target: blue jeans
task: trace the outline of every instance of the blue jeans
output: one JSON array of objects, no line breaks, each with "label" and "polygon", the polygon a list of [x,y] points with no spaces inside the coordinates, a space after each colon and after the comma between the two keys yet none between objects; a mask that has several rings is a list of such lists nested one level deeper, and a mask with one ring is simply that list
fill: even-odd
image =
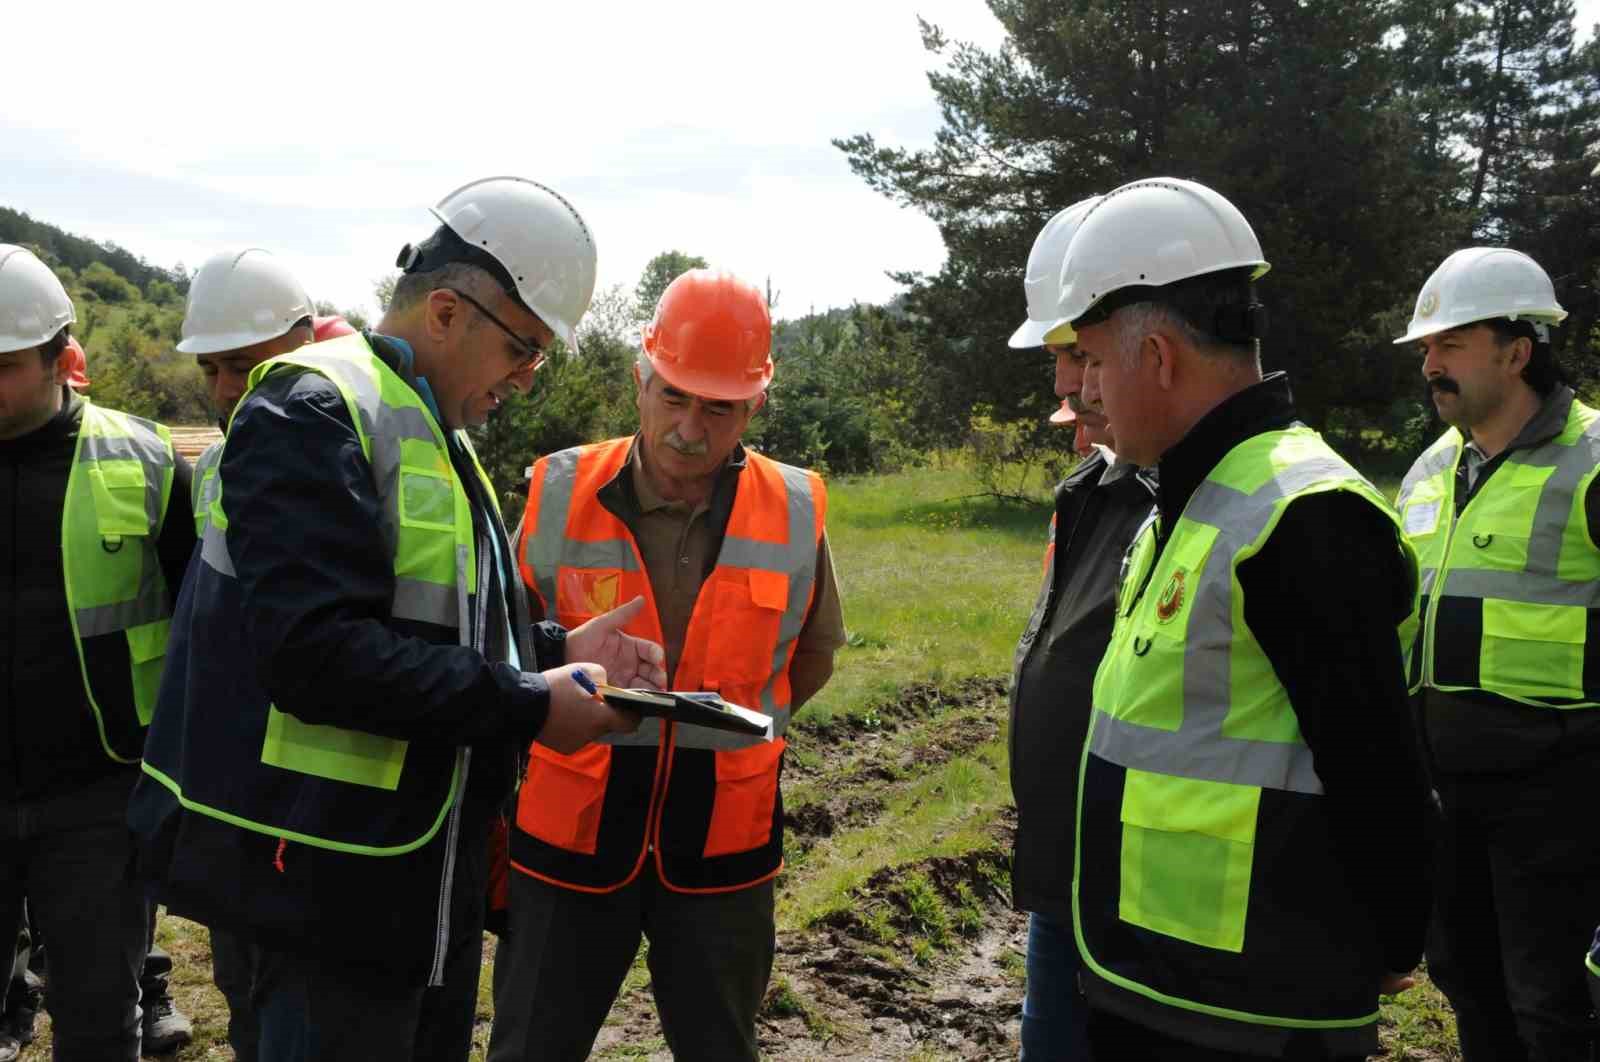
[{"label": "blue jeans", "polygon": [[1071,925],[1037,913],[1031,913],[1030,918],[1026,965],[1026,988],[1021,1025],[1022,1059],[1037,1062],[1086,1062],[1091,1058],[1087,1035],[1087,1004],[1080,991],[1078,980],[1081,962]]}]

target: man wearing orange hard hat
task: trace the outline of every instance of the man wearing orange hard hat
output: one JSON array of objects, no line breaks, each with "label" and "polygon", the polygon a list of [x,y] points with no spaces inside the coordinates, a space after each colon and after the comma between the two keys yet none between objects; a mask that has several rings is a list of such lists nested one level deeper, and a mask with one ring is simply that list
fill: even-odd
[{"label": "man wearing orange hard hat", "polygon": [[749,737],[650,717],[635,733],[608,735],[567,756],[534,744],[510,841],[510,929],[496,957],[493,1062],[586,1058],[645,936],[655,998],[668,1045],[676,1058],[757,1059],[755,1022],[774,956],[774,879],[782,867],[782,806],[779,778],[790,716],[826,683],[845,633],[824,526],[826,491],[819,475],[760,456],[739,442],[772,379],[771,324],[765,298],[754,286],[725,273],[693,269],[667,287],[646,330],[635,372],[640,429],[636,435],[560,451],[534,464],[518,554],[536,615],[571,624],[641,594],[648,604],[624,629],[664,646],[672,690],[706,690],[774,717],[771,737]]}]

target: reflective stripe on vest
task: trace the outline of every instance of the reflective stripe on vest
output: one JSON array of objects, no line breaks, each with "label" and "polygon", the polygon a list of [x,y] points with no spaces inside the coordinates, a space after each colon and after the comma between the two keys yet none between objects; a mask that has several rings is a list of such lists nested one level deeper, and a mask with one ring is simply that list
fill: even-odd
[{"label": "reflective stripe on vest", "polygon": [[[113,760],[133,763],[141,754],[143,732],[153,714],[168,637],[172,601],[160,562],[158,543],[172,486],[175,458],[167,428],[149,421],[85,402],[63,507],[61,540],[66,597],[88,701],[94,713],[102,747]],[[124,633],[130,660],[130,690],[92,689],[83,644],[87,638]]]},{"label": "reflective stripe on vest", "polygon": [[1600,619],[1600,551],[1590,538],[1584,498],[1600,467],[1600,412],[1573,400],[1562,432],[1542,446],[1511,452],[1485,479],[1456,516],[1457,468],[1466,440],[1452,427],[1416,463],[1403,481],[1398,503],[1404,528],[1421,560],[1424,607],[1419,636],[1408,647],[1408,672],[1412,693],[1424,686],[1450,691],[1480,690],[1525,704],[1547,707],[1593,707],[1600,703],[1600,646],[1590,644],[1588,629]]},{"label": "reflective stripe on vest", "polygon": [[[1375,1014],[1325,1020],[1227,1010],[1207,1003],[1208,984],[1196,973],[1192,984],[1151,986],[1127,975],[1127,967],[1145,958],[1093,955],[1081,920],[1084,910],[1115,911],[1120,922],[1152,932],[1148,966],[1172,973],[1194,967],[1190,951],[1176,964],[1165,964],[1159,954],[1166,938],[1237,955],[1247,955],[1246,918],[1250,905],[1259,804],[1264,790],[1320,797],[1324,790],[1289,698],[1255,636],[1244,623],[1237,568],[1261,549],[1293,500],[1314,493],[1347,490],[1396,520],[1381,496],[1311,430],[1300,426],[1255,436],[1231,450],[1193,494],[1158,557],[1155,517],[1137,535],[1125,563],[1112,639],[1096,675],[1090,733],[1084,751],[1084,774],[1091,755],[1122,769],[1120,896],[1087,898],[1075,887],[1074,913],[1087,965],[1098,977],[1159,1003],[1249,1023],[1330,1029],[1369,1025]],[[1411,560],[1396,523],[1397,548]]]},{"label": "reflective stripe on vest", "polygon": [[[625,526],[600,506],[594,493],[586,493],[584,511],[574,520],[573,503],[581,456],[593,463],[584,478],[596,491],[623,469],[631,440],[623,439],[597,445],[610,449],[574,448],[549,456],[535,466],[529,512],[525,517],[522,556],[525,580],[537,593],[548,615],[571,627],[640,595],[648,599],[651,624],[656,624],[653,595],[637,547]],[[788,727],[787,662],[806,616],[813,590],[821,521],[813,498],[813,474],[749,453],[746,462],[763,470],[752,475],[778,475],[784,484],[784,538],[757,535],[739,524],[750,519],[736,504],[716,562],[719,570],[741,569],[748,573],[752,595],[765,607],[781,611],[776,642],[762,666],[767,677],[748,706],[774,716],[774,736],[782,736]],[[759,743],[761,739],[683,725],[674,739],[678,747],[737,748]],[[604,738],[612,744],[655,745],[660,741],[660,720],[645,719],[638,732]],[[685,659],[697,642],[692,626],[685,638]],[[641,636],[660,641],[659,626]],[[685,661],[680,661],[675,683],[682,681]],[[704,584],[711,587],[719,580],[715,571]]]},{"label": "reflective stripe on vest", "polygon": [[[454,471],[443,432],[414,390],[377,357],[359,334],[326,342],[262,362],[249,375],[252,389],[273,371],[313,371],[332,381],[344,399],[371,467],[381,506],[381,547],[392,556],[396,581],[391,616],[454,631],[458,644],[480,646],[482,639],[473,623],[478,577],[471,503]],[[363,792],[399,790],[410,759],[408,741],[335,726],[308,723],[268,705],[261,764],[357,787]],[[430,787],[430,806],[411,820],[410,834],[375,844],[367,837],[333,837],[290,830],[238,810],[202,806],[186,800],[186,806],[243,827],[331,849],[375,856],[401,855],[428,843],[446,819],[462,773],[465,750],[455,750],[453,767]],[[226,488],[219,473],[201,544],[201,562],[224,578],[236,577],[226,538],[228,521],[220,503]],[[462,432],[456,434],[488,488],[488,481]],[[177,793],[179,784],[147,767],[147,771]]]},{"label": "reflective stripe on vest", "polygon": [[213,504],[220,502],[217,476],[223,452],[224,441],[219,441],[207,447],[196,460],[193,467],[192,492],[192,504],[197,538],[203,538],[209,512]]},{"label": "reflective stripe on vest", "polygon": [[[813,597],[826,497],[819,477],[748,452],[715,566],[700,588],[671,685],[677,689],[716,690],[728,700],[765,711],[774,717],[774,741],[648,718],[633,735],[616,735],[564,757],[535,744],[517,815],[518,832],[562,851],[565,870],[516,865],[549,880],[602,891],[624,885],[640,867],[648,843],[655,843],[667,886],[677,888],[673,867],[691,874],[704,891],[743,887],[774,875],[781,864],[781,826],[774,824],[778,779],[790,713],[789,664]],[[522,528],[521,566],[524,580],[540,597],[547,615],[570,627],[641,595],[647,604],[627,629],[637,636],[662,641],[654,595],[632,534],[599,500],[600,490],[626,469],[632,440],[624,438],[553,454],[534,465]],[[706,811],[679,793],[715,791]],[[712,753],[696,761],[673,750]],[[603,815],[608,799],[628,804]],[[628,752],[626,763],[612,755],[612,746]],[[640,793],[637,805],[616,792]]]}]

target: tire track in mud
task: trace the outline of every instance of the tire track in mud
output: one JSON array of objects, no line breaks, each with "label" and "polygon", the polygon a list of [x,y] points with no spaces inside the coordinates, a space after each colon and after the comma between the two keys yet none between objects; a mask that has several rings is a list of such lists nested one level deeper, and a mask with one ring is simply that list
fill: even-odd
[{"label": "tire track in mud", "polygon": [[[786,1060],[850,1058],[865,1060],[924,1058],[982,1059],[1015,1057],[1022,996],[1021,957],[1025,950],[1026,919],[1009,906],[1009,860],[1015,817],[1007,807],[992,826],[992,843],[960,857],[938,857],[881,869],[852,891],[850,906],[809,927],[780,930],[771,984],[757,1025],[763,1058]],[[1006,712],[1004,679],[978,678],[948,684],[918,683],[856,717],[837,718],[825,727],[803,727],[796,737],[809,752],[786,767],[786,851],[795,865],[779,879],[779,894],[814,870],[805,857],[820,840],[877,822],[897,793],[949,761],[1000,737]],[[596,1046],[595,1057],[669,1059],[646,980],[618,1000]]]}]

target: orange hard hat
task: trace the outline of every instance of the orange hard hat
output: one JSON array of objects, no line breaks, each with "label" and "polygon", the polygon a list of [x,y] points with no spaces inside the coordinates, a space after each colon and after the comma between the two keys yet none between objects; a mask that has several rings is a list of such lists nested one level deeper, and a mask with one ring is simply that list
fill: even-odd
[{"label": "orange hard hat", "polygon": [[356,334],[356,329],[352,326],[341,316],[317,316],[312,319],[314,342],[319,342],[343,336]]},{"label": "orange hard hat", "polygon": [[754,286],[726,272],[697,269],[682,274],[665,289],[643,334],[643,349],[655,369],[673,387],[704,398],[727,401],[749,399],[764,391],[772,379],[771,320],[764,295]]},{"label": "orange hard hat", "polygon": [[90,385],[90,381],[86,374],[87,364],[85,352],[75,337],[69,336],[64,356],[67,360],[68,377],[67,385],[76,391],[86,391]]}]

